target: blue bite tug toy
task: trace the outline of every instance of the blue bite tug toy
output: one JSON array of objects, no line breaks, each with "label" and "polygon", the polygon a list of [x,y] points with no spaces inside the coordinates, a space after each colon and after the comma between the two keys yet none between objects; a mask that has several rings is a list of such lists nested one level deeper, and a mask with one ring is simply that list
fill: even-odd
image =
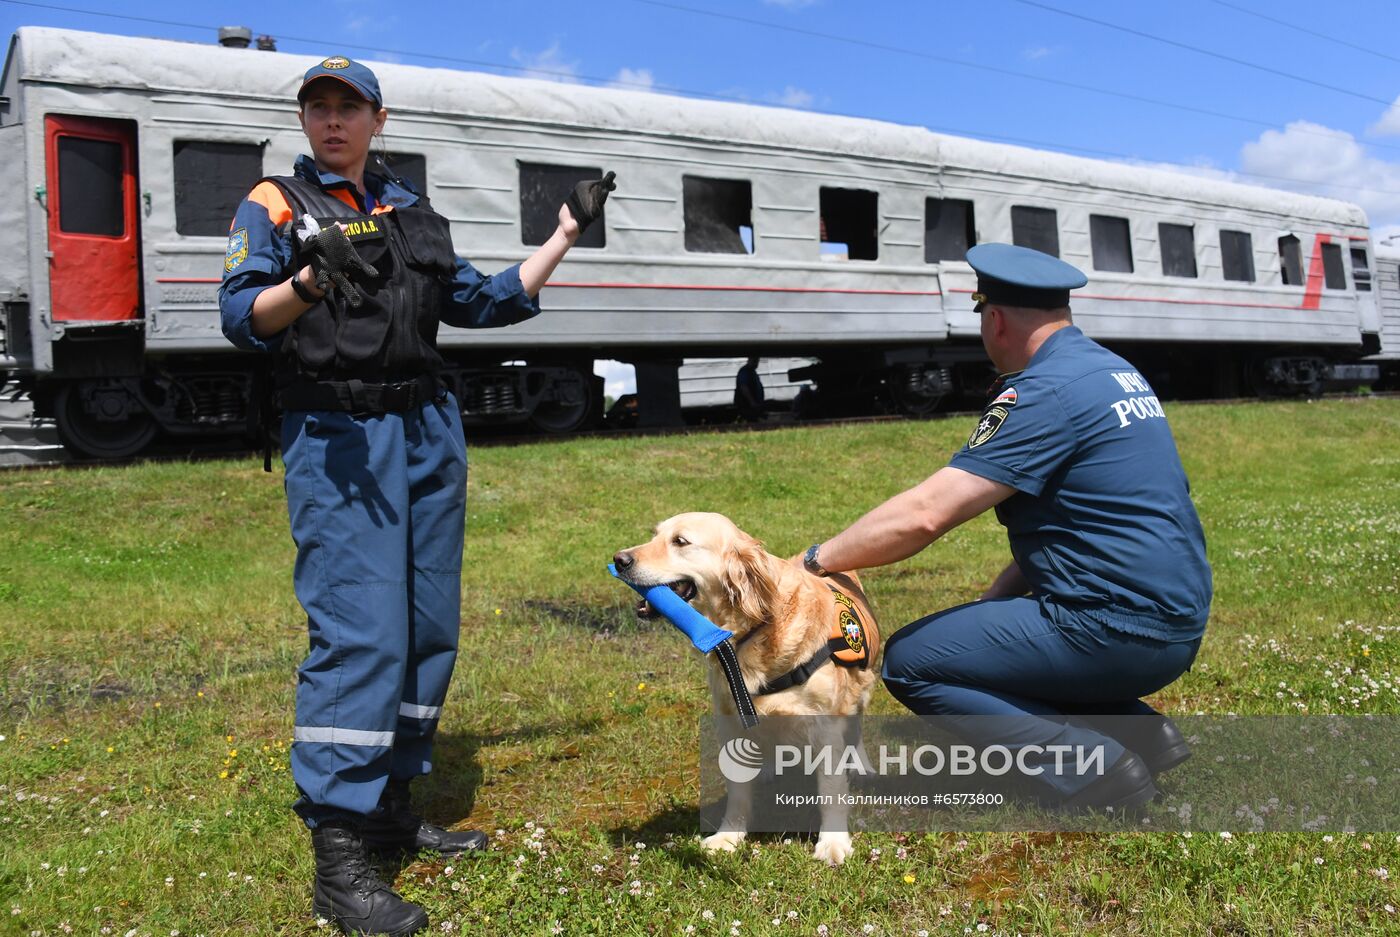
[{"label": "blue bite tug toy", "polygon": [[609,574],[629,585],[648,602],[650,606],[666,618],[680,631],[688,637],[693,645],[704,654],[714,651],[721,663],[743,725],[747,729],[757,725],[758,717],[740,670],[732,641],[733,633],[716,626],[665,585],[644,587],[628,582],[619,575],[614,565],[608,564]]}]

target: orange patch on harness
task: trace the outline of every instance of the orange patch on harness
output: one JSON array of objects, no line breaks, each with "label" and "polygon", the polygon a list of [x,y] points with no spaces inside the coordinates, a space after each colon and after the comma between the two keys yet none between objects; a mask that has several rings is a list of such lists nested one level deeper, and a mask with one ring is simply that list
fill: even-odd
[{"label": "orange patch on harness", "polygon": [[879,640],[871,617],[868,612],[862,617],[860,608],[850,597],[830,585],[837,612],[828,638],[832,643],[843,642],[846,646],[835,651],[832,655],[838,666],[868,668]]}]

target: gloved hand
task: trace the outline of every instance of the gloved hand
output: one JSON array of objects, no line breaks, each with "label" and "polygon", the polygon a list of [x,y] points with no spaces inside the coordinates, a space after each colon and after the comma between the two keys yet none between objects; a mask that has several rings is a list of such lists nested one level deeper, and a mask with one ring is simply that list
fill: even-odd
[{"label": "gloved hand", "polygon": [[614,181],[615,173],[609,170],[602,179],[579,182],[566,201],[567,208],[579,225],[580,233],[600,216],[609,193],[616,188]]},{"label": "gloved hand", "polygon": [[302,250],[314,270],[316,287],[325,293],[333,285],[342,292],[353,308],[362,305],[363,297],[360,291],[351,281],[374,277],[378,275],[374,267],[363,261],[339,224],[331,224],[303,243]]}]

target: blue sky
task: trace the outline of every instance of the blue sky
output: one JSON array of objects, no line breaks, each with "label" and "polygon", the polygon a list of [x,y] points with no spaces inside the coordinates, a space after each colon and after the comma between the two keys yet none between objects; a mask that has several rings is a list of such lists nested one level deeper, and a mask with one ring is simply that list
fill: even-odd
[{"label": "blue sky", "polygon": [[[1400,4],[1393,0],[1325,4],[1310,0],[932,0],[489,0],[384,4],[381,0],[322,0],[317,4],[247,0],[243,3],[153,0],[138,4],[72,0],[30,5],[0,0],[0,27],[34,24],[212,42],[219,25],[241,24],[278,38],[281,50],[314,54],[344,52],[354,57],[653,89],[874,118],[954,133],[1118,160],[1178,165],[1247,182],[1339,197],[1364,206],[1379,237],[1400,233],[1400,23]],[[64,11],[60,6],[171,22],[167,24]]]}]

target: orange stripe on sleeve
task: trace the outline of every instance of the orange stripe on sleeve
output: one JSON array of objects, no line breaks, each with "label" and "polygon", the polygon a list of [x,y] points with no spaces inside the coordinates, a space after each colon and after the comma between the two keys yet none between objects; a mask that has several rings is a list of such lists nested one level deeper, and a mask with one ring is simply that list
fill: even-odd
[{"label": "orange stripe on sleeve", "polygon": [[275,227],[291,220],[293,216],[292,209],[281,190],[273,183],[264,181],[259,183],[248,196],[248,200],[261,205],[266,209],[270,220]]}]

